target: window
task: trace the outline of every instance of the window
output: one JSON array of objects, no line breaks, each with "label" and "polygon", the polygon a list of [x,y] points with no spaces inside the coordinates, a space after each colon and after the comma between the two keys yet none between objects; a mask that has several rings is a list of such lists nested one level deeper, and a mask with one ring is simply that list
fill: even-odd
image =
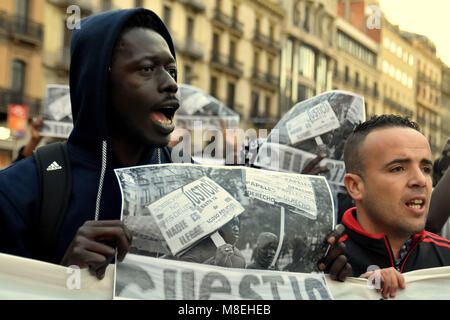
[{"label": "window", "polygon": [[413,66],[414,60],[413,56],[411,54],[409,57],[409,65],[412,66]]},{"label": "window", "polygon": [[230,49],[229,55],[230,59],[230,63],[233,63],[235,61],[236,57],[236,42],[232,40],[230,42],[230,46],[229,51]]},{"label": "window", "polygon": [[355,72],[355,87],[358,88],[359,88],[360,84],[359,77],[359,73],[357,72]]},{"label": "window", "polygon": [[26,66],[24,62],[17,59],[13,61],[12,66],[11,88],[12,91],[19,94],[23,94],[24,90],[25,82],[25,70]]},{"label": "window", "polygon": [[192,79],[192,70],[191,66],[187,65],[185,65],[184,68],[184,80],[183,78],[184,83],[189,84],[191,83]]},{"label": "window", "polygon": [[267,67],[267,72],[269,75],[273,74],[273,60],[272,58],[268,58]]},{"label": "window", "polygon": [[28,18],[29,8],[29,0],[16,0],[16,13],[15,11],[16,16],[17,16],[24,19]]},{"label": "window", "polygon": [[227,94],[227,106],[232,109],[235,109],[234,100],[235,102],[235,84],[231,82],[228,83]]},{"label": "window", "polygon": [[349,70],[348,66],[345,66],[345,72],[344,76],[345,82],[348,82],[349,80]]},{"label": "window", "polygon": [[260,19],[258,18],[256,18],[255,23],[255,33],[258,34],[260,33]]},{"label": "window", "polygon": [[214,59],[218,59],[219,49],[219,34],[215,33],[213,33],[213,57]]},{"label": "window", "polygon": [[403,71],[402,78],[402,84],[406,86],[407,86],[407,80],[408,82],[407,78],[408,78],[406,73],[404,72]]},{"label": "window", "polygon": [[389,68],[389,74],[393,79],[395,75],[395,67],[392,65],[390,65]]},{"label": "window", "polygon": [[140,8],[140,7],[144,7],[143,2],[145,1],[141,0],[136,0],[134,1],[135,3],[135,7]]},{"label": "window", "polygon": [[390,47],[390,42],[389,38],[386,37],[384,40],[384,44],[385,48],[389,49]]},{"label": "window", "polygon": [[256,71],[259,69],[259,52],[255,51],[254,54],[253,60],[254,62],[253,70]]},{"label": "window", "polygon": [[251,95],[251,117],[258,117],[259,113],[259,95],[257,92],[253,91]]},{"label": "window", "polygon": [[270,117],[271,101],[271,97],[267,95],[266,94],[265,101],[265,117],[269,118]]},{"label": "window", "polygon": [[194,29],[194,19],[192,17],[188,17],[186,23],[186,33],[187,41],[192,41],[193,37]]},{"label": "window", "polygon": [[309,32],[310,27],[309,24],[310,10],[309,6],[306,6],[305,9],[304,21],[303,28],[305,31]]},{"label": "window", "polygon": [[299,74],[309,79],[314,80],[315,57],[315,55],[314,51],[310,48],[303,45],[299,47],[299,68],[298,70]]},{"label": "window", "polygon": [[385,60],[383,60],[382,67],[383,72],[387,74],[389,70],[389,63]]},{"label": "window", "polygon": [[163,20],[168,29],[170,29],[171,17],[171,8],[167,6],[164,6],[163,9]]},{"label": "window", "polygon": [[107,11],[112,9],[112,1],[110,0],[102,0],[101,3],[101,11]]},{"label": "window", "polygon": [[300,24],[300,18],[301,14],[300,9],[300,2],[298,1],[294,4],[293,13],[293,23],[295,26],[299,26]]},{"label": "window", "polygon": [[217,98],[217,77],[213,76],[211,77],[210,86],[210,93],[213,97]]}]

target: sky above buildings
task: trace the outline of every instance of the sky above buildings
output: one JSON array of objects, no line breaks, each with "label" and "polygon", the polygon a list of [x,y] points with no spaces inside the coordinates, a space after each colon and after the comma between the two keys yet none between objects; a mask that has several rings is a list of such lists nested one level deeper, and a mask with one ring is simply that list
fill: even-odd
[{"label": "sky above buildings", "polygon": [[420,34],[427,36],[435,45],[437,50],[437,56],[442,59],[447,66],[450,66],[450,0],[378,0],[381,9],[385,14],[391,23],[398,26],[402,30]]}]

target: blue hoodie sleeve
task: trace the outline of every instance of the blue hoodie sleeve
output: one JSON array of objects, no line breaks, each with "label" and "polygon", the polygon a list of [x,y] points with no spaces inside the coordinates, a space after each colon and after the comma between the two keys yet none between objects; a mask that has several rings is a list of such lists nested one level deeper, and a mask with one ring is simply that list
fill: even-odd
[{"label": "blue hoodie sleeve", "polygon": [[29,157],[16,163],[5,169],[0,171],[0,252],[29,258],[33,258],[33,254],[36,243],[36,231],[34,227],[37,220],[39,204],[39,192],[36,163],[33,157]]}]

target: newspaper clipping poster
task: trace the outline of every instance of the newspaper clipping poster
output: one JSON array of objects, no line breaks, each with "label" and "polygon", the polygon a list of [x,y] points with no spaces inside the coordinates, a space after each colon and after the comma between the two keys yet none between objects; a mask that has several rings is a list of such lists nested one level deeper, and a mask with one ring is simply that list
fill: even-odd
[{"label": "newspaper clipping poster", "polygon": [[[164,164],[115,169],[122,193],[122,219],[133,235],[132,247],[128,256],[136,255],[145,260],[150,257],[176,262],[180,261],[237,270],[251,269],[256,272],[263,270],[310,273],[317,271],[316,262],[325,254],[324,238],[334,227],[334,209],[330,188],[324,177],[279,172],[243,167],[184,164]],[[123,263],[118,263],[116,284],[120,282],[121,268],[131,268]],[[232,246],[232,251],[227,254],[221,249]],[[152,293],[147,299],[162,297]],[[124,262],[133,263],[126,258]],[[119,294],[123,299],[128,296]]]},{"label": "newspaper clipping poster", "polygon": [[71,107],[69,85],[62,85],[52,84],[46,86],[46,95],[44,104],[43,119],[43,126],[41,127],[40,134],[44,136],[63,138],[68,138],[73,128],[73,121]]},{"label": "newspaper clipping poster", "polygon": [[[354,93],[340,90],[332,90],[296,104],[290,110],[278,123],[274,128],[277,132],[279,144],[275,147],[271,142],[271,135],[268,136],[266,144],[262,146],[254,163],[259,167],[290,172],[301,172],[308,163],[319,154],[324,152],[328,156],[320,162],[320,166],[326,166],[331,170],[326,175],[328,181],[338,187],[344,185],[343,180],[345,173],[345,165],[343,159],[343,150],[346,139],[356,126],[365,120],[364,98]],[[275,164],[270,162],[265,155],[270,154],[271,150],[279,153],[279,163]]]},{"label": "newspaper clipping poster", "polygon": [[180,107],[175,118],[177,127],[184,128],[190,130],[198,129],[200,123],[203,130],[208,130],[221,129],[223,125],[226,128],[233,129],[238,128],[240,115],[226,106],[214,97],[207,94],[200,89],[190,85],[184,84],[180,84],[177,92],[180,102]]}]

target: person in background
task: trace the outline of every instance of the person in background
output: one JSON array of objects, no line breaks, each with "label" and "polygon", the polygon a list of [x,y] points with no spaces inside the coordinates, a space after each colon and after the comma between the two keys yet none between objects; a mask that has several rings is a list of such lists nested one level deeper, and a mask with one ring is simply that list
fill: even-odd
[{"label": "person in background", "polygon": [[16,158],[13,162],[13,163],[21,160],[32,155],[34,151],[41,141],[43,137],[40,134],[39,130],[40,128],[43,124],[43,120],[41,116],[40,117],[34,118],[32,120],[30,126],[31,124],[31,135],[30,139],[26,145],[21,147],[18,152],[18,154]]}]

